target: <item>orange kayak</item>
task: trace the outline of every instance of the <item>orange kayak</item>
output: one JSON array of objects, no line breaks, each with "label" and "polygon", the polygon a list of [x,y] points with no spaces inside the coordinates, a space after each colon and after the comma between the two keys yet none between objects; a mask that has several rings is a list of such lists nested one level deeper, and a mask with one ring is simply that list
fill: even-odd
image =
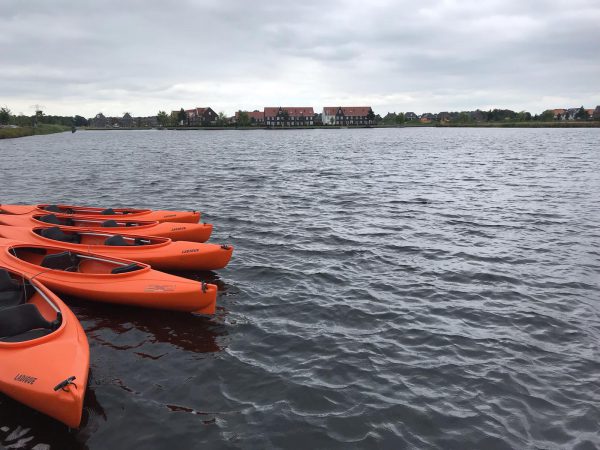
[{"label": "orange kayak", "polygon": [[200,213],[196,211],[178,211],[123,208],[105,208],[65,205],[38,204],[36,205],[20,205],[0,204],[0,213],[16,215],[48,212],[81,216],[100,216],[106,220],[111,219],[117,220],[125,218],[135,220],[140,219],[149,221],[168,222],[198,223],[200,218]]},{"label": "orange kayak", "polygon": [[41,213],[13,215],[0,214],[0,225],[27,227],[42,226],[51,226],[58,225],[68,227],[73,231],[83,228],[99,231],[108,231],[118,233],[122,232],[133,235],[166,237],[175,241],[182,240],[196,242],[206,242],[212,233],[213,225],[203,223],[181,223],[134,220],[123,220],[105,219],[97,217],[82,217],[64,214]]},{"label": "orange kayak", "polygon": [[34,276],[50,289],[66,294],[89,300],[159,309],[165,309],[206,314],[214,314],[216,306],[217,286],[199,282],[153,270],[146,264],[129,260],[70,250],[58,247],[29,244],[7,239],[0,239],[0,264],[30,276]]},{"label": "orange kayak", "polygon": [[86,336],[78,320],[66,305],[37,279],[6,267],[0,266],[0,391],[18,401],[74,428],[79,427],[89,371],[89,348]]},{"label": "orange kayak", "polygon": [[157,269],[180,271],[205,270],[216,270],[224,268],[230,261],[233,250],[232,246],[225,245],[180,241],[175,242],[168,238],[140,236],[125,234],[116,234],[105,231],[83,230],[71,231],[66,228],[57,226],[48,228],[38,227],[30,228],[5,226],[0,226],[0,237],[16,240],[28,243],[46,245],[58,245],[65,249],[74,251],[91,252],[104,256],[135,260],[148,264]]}]

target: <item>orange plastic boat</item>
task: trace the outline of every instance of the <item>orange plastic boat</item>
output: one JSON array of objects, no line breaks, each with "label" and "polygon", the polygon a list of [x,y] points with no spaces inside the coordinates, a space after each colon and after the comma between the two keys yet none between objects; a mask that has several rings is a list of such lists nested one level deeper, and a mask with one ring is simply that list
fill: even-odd
[{"label": "orange plastic boat", "polygon": [[198,223],[200,218],[200,213],[196,211],[178,211],[123,208],[106,208],[66,205],[62,204],[58,205],[52,204],[22,205],[1,204],[0,207],[0,212],[6,214],[25,214],[49,212],[81,216],[100,216],[106,220],[111,219],[117,220],[126,218],[133,220],[140,219],[150,221],[167,222]]},{"label": "orange plastic boat", "polygon": [[146,264],[118,258],[111,258],[91,253],[72,251],[58,247],[28,244],[6,239],[0,239],[0,264],[30,276],[34,276],[50,289],[66,294],[94,301],[208,314],[214,314],[216,306],[217,288],[214,284],[203,283],[153,270]]},{"label": "orange plastic boat", "polygon": [[148,264],[157,269],[179,271],[194,270],[216,270],[224,268],[230,261],[233,250],[231,246],[225,245],[180,241],[174,242],[168,238],[158,237],[144,237],[126,234],[116,234],[91,230],[71,231],[64,227],[57,226],[48,228],[38,227],[30,228],[5,226],[0,226],[0,237],[36,244],[47,245],[58,245],[65,249],[75,251],[92,252],[100,255],[134,260]]},{"label": "orange plastic boat", "polygon": [[82,217],[63,214],[41,213],[14,215],[0,214],[0,225],[28,227],[57,225],[66,226],[73,231],[83,228],[99,231],[108,231],[118,233],[126,233],[131,235],[167,237],[175,241],[181,240],[195,242],[206,242],[212,233],[213,225],[204,223],[181,223],[135,220],[123,220],[105,219],[97,217]]},{"label": "orange plastic boat", "polygon": [[81,422],[83,400],[86,391],[89,368],[89,348],[86,336],[78,320],[63,302],[37,279],[0,266],[0,391],[20,402],[60,421],[75,429]]}]

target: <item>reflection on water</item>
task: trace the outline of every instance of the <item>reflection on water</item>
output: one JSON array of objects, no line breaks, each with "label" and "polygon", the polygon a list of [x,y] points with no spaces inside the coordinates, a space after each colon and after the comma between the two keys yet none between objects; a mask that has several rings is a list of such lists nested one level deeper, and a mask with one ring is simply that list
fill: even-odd
[{"label": "reflection on water", "polygon": [[[153,344],[168,344],[178,349],[196,353],[209,353],[221,351],[226,342],[227,326],[222,323],[228,313],[225,308],[219,307],[216,315],[212,318],[179,312],[145,309],[98,304],[91,305],[71,300],[70,304],[85,329],[90,345],[94,343],[121,351],[132,351],[141,358],[160,359],[165,354],[157,354],[145,353],[142,349],[151,349]],[[114,335],[126,336],[134,329],[135,334],[130,341],[126,338],[119,339],[119,344],[114,343]]]}]

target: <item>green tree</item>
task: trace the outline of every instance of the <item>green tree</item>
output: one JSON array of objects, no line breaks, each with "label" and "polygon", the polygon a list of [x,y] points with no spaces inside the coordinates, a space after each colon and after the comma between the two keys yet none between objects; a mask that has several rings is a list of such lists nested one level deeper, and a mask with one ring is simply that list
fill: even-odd
[{"label": "green tree", "polygon": [[183,108],[181,108],[177,115],[178,123],[178,125],[185,125],[186,123],[187,116]]},{"label": "green tree", "polygon": [[238,113],[237,122],[238,126],[245,127],[250,126],[251,122],[248,113],[240,110]]},{"label": "green tree", "polygon": [[0,124],[5,125],[6,125],[10,122],[11,118],[11,112],[9,108],[5,106],[5,107],[0,108]]},{"label": "green tree", "polygon": [[554,118],[554,112],[551,110],[545,110],[539,117],[540,121],[552,121]]},{"label": "green tree", "polygon": [[159,111],[157,115],[157,120],[160,125],[164,127],[168,125],[169,121],[169,117],[165,111]]},{"label": "green tree", "polygon": [[405,123],[405,117],[404,113],[401,112],[396,115],[396,120],[394,121],[398,124],[402,124]]},{"label": "green tree", "polygon": [[75,115],[73,121],[74,125],[77,126],[87,126],[88,124],[88,120],[83,117],[79,115]]},{"label": "green tree", "polygon": [[216,122],[216,125],[222,127],[227,125],[228,123],[228,119],[225,113],[223,112],[219,112],[218,115]]},{"label": "green tree", "polygon": [[588,113],[582,105],[575,115],[575,119],[580,120],[585,120],[589,119],[589,115]]},{"label": "green tree", "polygon": [[374,123],[375,117],[375,115],[372,109],[370,107],[368,114],[367,113],[367,118],[370,124]]},{"label": "green tree", "polygon": [[458,117],[458,122],[463,123],[468,123],[472,120],[471,119],[470,115],[466,112],[464,112],[464,111],[460,113]]},{"label": "green tree", "polygon": [[397,116],[395,112],[391,113],[388,112],[383,118],[382,120],[385,125],[392,125],[396,123],[397,121]]}]

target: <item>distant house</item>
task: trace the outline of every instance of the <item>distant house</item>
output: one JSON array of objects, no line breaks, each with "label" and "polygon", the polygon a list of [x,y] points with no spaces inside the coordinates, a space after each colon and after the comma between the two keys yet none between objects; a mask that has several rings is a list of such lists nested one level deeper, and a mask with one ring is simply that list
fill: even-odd
[{"label": "distant house", "polygon": [[125,113],[123,117],[122,117],[120,121],[120,125],[121,127],[130,128],[135,126],[133,117],[128,113]]},{"label": "distant house", "polygon": [[576,117],[575,117],[578,112],[579,112],[579,108],[570,108],[568,109],[567,109],[564,116],[566,118],[563,120],[575,120]]},{"label": "distant house", "polygon": [[421,123],[431,123],[436,117],[434,114],[430,113],[425,113],[421,115],[419,119]]},{"label": "distant house", "polygon": [[[458,120],[458,119],[460,115],[458,112],[448,112],[444,111],[437,114],[437,118],[439,121],[444,123]],[[483,120],[487,119],[482,111],[482,116],[485,117],[481,120]]]},{"label": "distant house", "polygon": [[314,123],[314,111],[313,107],[265,107],[264,112],[265,124],[270,127],[277,127],[312,126]]},{"label": "distant house", "polygon": [[108,123],[107,119],[102,113],[98,113],[94,118],[90,119],[89,120],[89,126],[95,128],[103,128],[107,127]]},{"label": "distant house", "polygon": [[324,125],[340,125],[345,126],[368,125],[372,124],[374,121],[374,114],[371,107],[368,106],[354,107],[355,106],[347,107],[338,106],[338,107],[323,107],[322,120]]},{"label": "distant house", "polygon": [[[247,114],[251,124],[254,125],[263,125],[265,121],[264,116],[264,112],[258,111],[259,110],[255,110],[250,112],[248,111],[242,111]],[[237,123],[239,121],[239,117],[240,111],[236,111],[235,116],[234,116],[232,121],[233,123]]]},{"label": "distant house", "polygon": [[420,117],[413,112],[406,112],[405,115],[405,120],[407,121],[418,120],[419,118]]},{"label": "distant house", "polygon": [[185,110],[187,121],[186,125],[191,126],[208,126],[216,124],[218,116],[210,107],[202,108],[198,107],[190,110]]},{"label": "distant house", "polygon": [[556,120],[566,120],[565,118],[565,114],[566,110],[564,109],[555,109],[551,110],[553,113],[555,121]]},{"label": "distant house", "polygon": [[158,119],[157,116],[150,116],[146,117],[139,117],[135,118],[136,123],[137,121],[137,126],[144,128],[149,128],[158,127],[159,125]]}]

